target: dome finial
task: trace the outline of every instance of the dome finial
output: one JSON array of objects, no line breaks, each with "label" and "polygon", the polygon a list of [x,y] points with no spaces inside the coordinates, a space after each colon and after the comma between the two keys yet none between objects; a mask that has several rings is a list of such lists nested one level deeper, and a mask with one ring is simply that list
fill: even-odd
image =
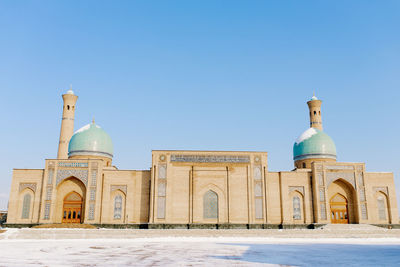
[{"label": "dome finial", "polygon": [[95,124],[95,117],[93,115],[92,124]]},{"label": "dome finial", "polygon": [[67,92],[67,94],[75,95],[74,94],[74,93],[72,89],[72,84],[70,84],[70,88]]},{"label": "dome finial", "polygon": [[315,90],[313,91],[313,95],[311,99],[312,100],[318,100],[318,99],[315,95]]}]

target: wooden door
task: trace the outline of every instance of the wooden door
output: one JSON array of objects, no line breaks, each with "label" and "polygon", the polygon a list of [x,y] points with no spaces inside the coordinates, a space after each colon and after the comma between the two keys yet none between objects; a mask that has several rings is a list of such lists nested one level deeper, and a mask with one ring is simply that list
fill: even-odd
[{"label": "wooden door", "polygon": [[347,199],[343,196],[341,194],[337,194],[332,197],[330,202],[331,218],[331,223],[334,224],[347,224],[349,223],[348,214],[348,208]]},{"label": "wooden door", "polygon": [[79,194],[75,192],[71,192],[64,198],[63,209],[63,214],[62,223],[81,223],[82,215],[82,198]]}]

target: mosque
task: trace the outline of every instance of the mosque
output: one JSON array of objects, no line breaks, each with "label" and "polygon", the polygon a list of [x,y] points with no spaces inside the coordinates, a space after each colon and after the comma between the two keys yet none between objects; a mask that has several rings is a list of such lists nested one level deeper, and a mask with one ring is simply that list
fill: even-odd
[{"label": "mosque", "polygon": [[399,220],[393,173],[381,172],[367,172],[364,163],[338,162],[335,143],[323,130],[321,108],[322,101],[313,96],[308,102],[310,121],[310,128],[300,135],[293,147],[294,171],[268,172],[267,152],[159,150],[152,150],[152,167],[148,170],[120,170],[112,164],[113,146],[110,136],[94,121],[74,132],[74,114],[78,97],[70,90],[63,96],[63,111],[57,159],[45,159],[44,169],[13,169],[7,221],[9,225],[30,225],[56,223],[81,223],[113,226],[155,228],[161,225],[172,227],[199,227],[246,226],[250,228],[264,228],[274,225],[351,224],[398,224]]}]

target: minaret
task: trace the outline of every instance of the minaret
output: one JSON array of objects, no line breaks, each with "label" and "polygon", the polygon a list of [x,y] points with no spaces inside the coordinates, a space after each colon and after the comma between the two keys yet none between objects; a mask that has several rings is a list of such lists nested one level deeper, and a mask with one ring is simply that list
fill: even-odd
[{"label": "minaret", "polygon": [[60,159],[68,159],[68,148],[69,142],[73,134],[74,128],[74,119],[75,105],[78,98],[74,93],[71,88],[67,92],[67,93],[62,95],[63,101],[63,113],[62,118],[60,135],[58,151],[57,158]]},{"label": "minaret", "polygon": [[307,102],[309,108],[310,120],[310,127],[315,128],[316,128],[322,131],[323,130],[321,112],[321,107],[322,101],[317,99],[317,98],[314,94],[310,101]]}]

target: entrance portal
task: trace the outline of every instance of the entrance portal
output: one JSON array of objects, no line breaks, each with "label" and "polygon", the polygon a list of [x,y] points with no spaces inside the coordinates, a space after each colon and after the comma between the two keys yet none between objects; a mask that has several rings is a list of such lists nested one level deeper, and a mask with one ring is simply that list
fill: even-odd
[{"label": "entrance portal", "polygon": [[63,216],[62,223],[81,223],[82,207],[82,198],[79,194],[75,192],[71,192],[64,198],[63,207]]},{"label": "entrance portal", "polygon": [[334,224],[347,224],[349,223],[348,214],[348,206],[347,199],[343,196],[338,193],[332,197],[330,201],[331,219],[331,223]]}]

